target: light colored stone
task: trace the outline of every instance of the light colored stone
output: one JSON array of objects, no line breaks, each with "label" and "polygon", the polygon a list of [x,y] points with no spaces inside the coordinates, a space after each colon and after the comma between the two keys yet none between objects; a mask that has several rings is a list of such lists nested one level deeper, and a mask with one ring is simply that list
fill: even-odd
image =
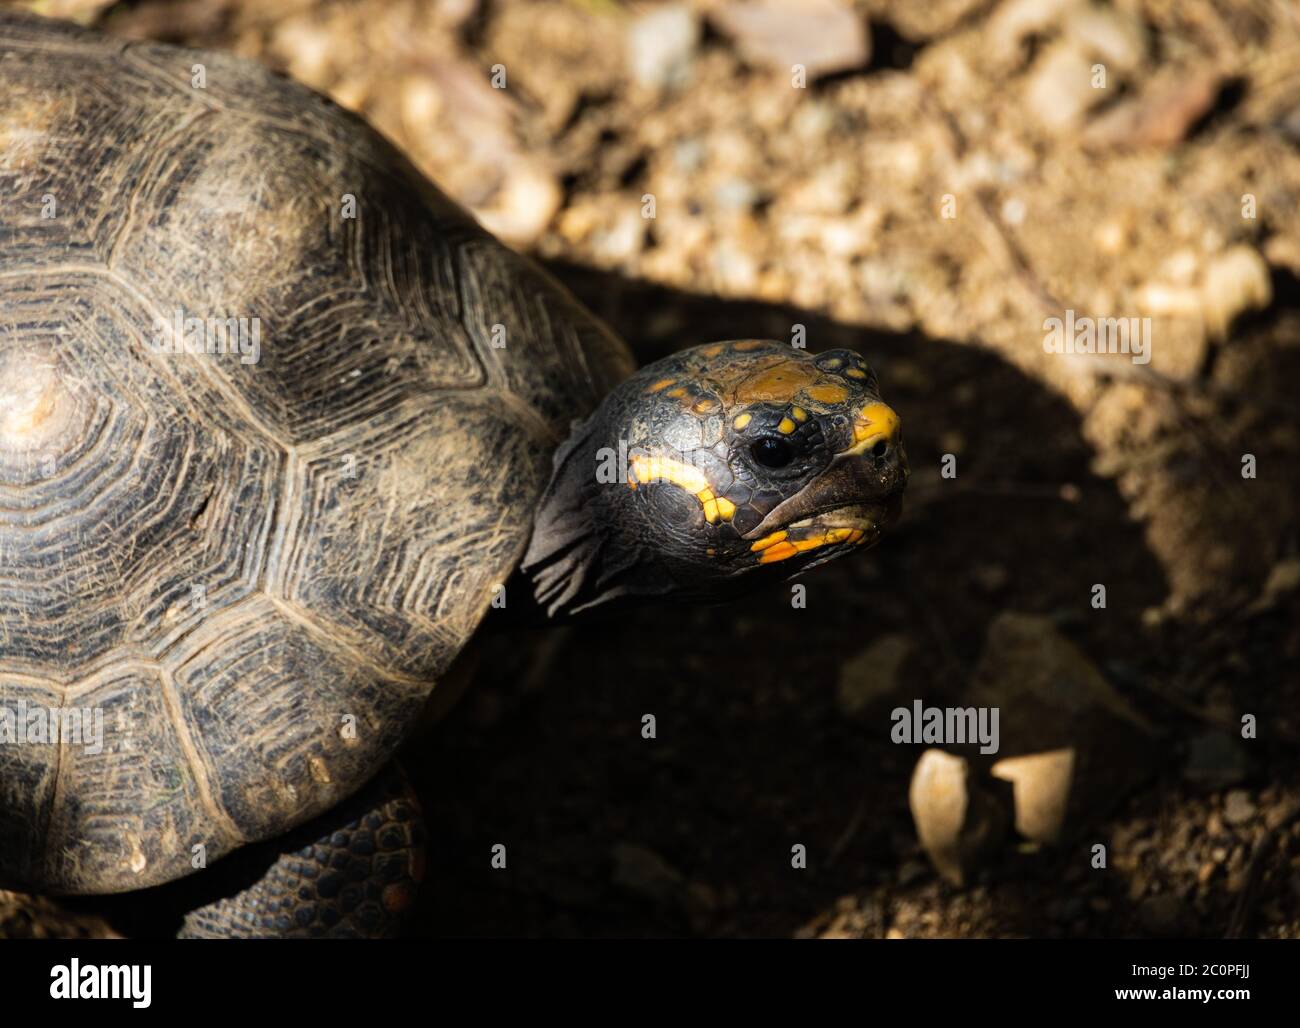
[{"label": "light colored stone", "polygon": [[562,191],[554,177],[539,167],[525,163],[513,167],[490,205],[485,207],[475,207],[474,212],[484,226],[495,235],[516,246],[526,246],[536,240],[551,222],[563,199]]},{"label": "light colored stone", "polygon": [[1092,86],[1092,63],[1078,46],[1061,42],[1052,46],[1038,59],[1030,73],[1025,92],[1025,101],[1028,114],[1045,129],[1055,135],[1077,130],[1087,110],[1105,98],[1105,91]]},{"label": "light colored stone", "polygon": [[709,17],[723,34],[734,40],[742,56],[748,61],[790,74],[793,66],[803,65],[809,78],[865,66],[870,56],[870,42],[866,20],[841,0],[746,0],[742,2],[725,2],[709,11]]},{"label": "light colored stone", "polygon": [[1229,792],[1225,798],[1223,814],[1224,821],[1231,825],[1239,825],[1253,819],[1257,812],[1257,808],[1250,796],[1245,790],[1237,789]]},{"label": "light colored stone", "polygon": [[701,36],[701,26],[694,11],[685,4],[670,4],[652,9],[634,18],[628,25],[626,37],[630,68],[633,77],[639,84],[656,89],[682,85],[689,79],[692,61]]},{"label": "light colored stone", "polygon": [[922,753],[914,771],[909,790],[909,804],[920,842],[937,871],[952,884],[960,886],[969,882],[984,858],[1004,841],[1011,820],[1012,800],[1010,787],[993,778],[973,773],[968,760],[937,749],[928,749]]},{"label": "light colored stone", "polygon": [[1106,64],[1109,70],[1125,72],[1134,70],[1145,57],[1148,44],[1146,31],[1138,19],[1116,9],[1087,4],[1075,8],[1070,15],[1066,28],[1067,34],[1084,47],[1090,57]]},{"label": "light colored stone", "polygon": [[1232,323],[1239,315],[1249,310],[1266,308],[1272,302],[1272,286],[1268,266],[1256,249],[1246,244],[1232,248],[1216,257],[1206,267],[1201,286],[1203,313],[1207,331],[1212,338],[1225,339]]},{"label": "light colored stone", "polygon": [[1068,748],[1001,760],[992,766],[991,772],[995,777],[1013,783],[1016,831],[1023,837],[1044,844],[1054,844],[1060,840],[1065,825],[1074,778],[1075,762],[1074,750]]}]

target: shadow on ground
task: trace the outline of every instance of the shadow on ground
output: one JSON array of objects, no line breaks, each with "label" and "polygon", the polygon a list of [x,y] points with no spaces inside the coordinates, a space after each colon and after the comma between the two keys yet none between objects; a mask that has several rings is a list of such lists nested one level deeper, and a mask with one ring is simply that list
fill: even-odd
[{"label": "shadow on ground", "polygon": [[[886,397],[902,416],[914,478],[903,518],[878,549],[861,559],[833,563],[807,578],[807,609],[792,609],[787,585],[729,607],[661,610],[528,635],[523,646],[491,635],[474,688],[412,763],[432,824],[432,860],[419,933],[442,935],[791,935],[840,898],[882,883],[926,878],[906,804],[907,783],[919,751],[890,744],[888,719],[858,720],[841,712],[836,693],[842,665],[884,633],[904,633],[918,644],[898,680],[900,701],[959,702],[991,619],[1005,609],[1050,614],[1099,664],[1114,656],[1139,667],[1151,659],[1138,634],[1142,610],[1165,597],[1164,576],[1112,485],[1093,476],[1075,411],[1003,361],[974,347],[841,325],[791,307],[690,295],[563,264],[551,269],[628,339],[642,362],[712,338],[790,338],[793,324],[805,325],[810,350],[856,347],[877,367]],[[1063,890],[1058,861],[1045,868],[1024,902],[1003,904],[1000,932],[1043,934],[1042,890]],[[1089,616],[1088,591],[1102,565],[1114,599],[1104,617]],[[950,482],[937,474],[942,453],[957,454],[959,475]],[[490,849],[499,842],[507,847],[508,871],[490,868]],[[791,869],[791,846],[807,846],[808,870]],[[657,739],[640,736],[645,714],[657,719]],[[1026,877],[1012,851],[1001,875]]]}]

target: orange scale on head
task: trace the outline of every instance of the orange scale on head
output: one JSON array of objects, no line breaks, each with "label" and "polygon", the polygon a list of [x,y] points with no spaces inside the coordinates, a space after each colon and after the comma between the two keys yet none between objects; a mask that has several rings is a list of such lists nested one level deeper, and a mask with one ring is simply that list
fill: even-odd
[{"label": "orange scale on head", "polygon": [[752,374],[738,385],[735,392],[735,399],[740,403],[769,402],[785,403],[794,399],[796,395],[813,385],[819,378],[817,371],[804,364],[788,360]]},{"label": "orange scale on head", "polygon": [[831,406],[843,403],[849,397],[849,390],[842,384],[824,378],[822,381],[805,389],[803,395],[816,403]]}]

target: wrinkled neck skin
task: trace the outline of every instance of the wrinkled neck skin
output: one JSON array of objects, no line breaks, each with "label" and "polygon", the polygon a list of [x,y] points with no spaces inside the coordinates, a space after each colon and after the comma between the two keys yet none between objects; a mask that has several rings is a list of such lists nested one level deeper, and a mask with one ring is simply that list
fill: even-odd
[{"label": "wrinkled neck skin", "polygon": [[563,621],[598,608],[610,612],[674,594],[690,594],[690,568],[678,567],[651,547],[646,532],[620,490],[627,491],[627,485],[597,482],[596,471],[601,448],[611,445],[605,437],[606,415],[604,406],[579,425],[555,453],[551,479],[535,515],[532,535],[517,575],[534,607],[530,620]]}]

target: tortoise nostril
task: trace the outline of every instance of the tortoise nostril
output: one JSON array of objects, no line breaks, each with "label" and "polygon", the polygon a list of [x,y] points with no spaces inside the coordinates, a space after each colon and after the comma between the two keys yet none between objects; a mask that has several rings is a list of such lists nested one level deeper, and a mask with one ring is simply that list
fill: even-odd
[{"label": "tortoise nostril", "polygon": [[888,453],[889,445],[886,440],[879,440],[872,448],[871,452],[874,457],[878,458],[882,458]]}]

